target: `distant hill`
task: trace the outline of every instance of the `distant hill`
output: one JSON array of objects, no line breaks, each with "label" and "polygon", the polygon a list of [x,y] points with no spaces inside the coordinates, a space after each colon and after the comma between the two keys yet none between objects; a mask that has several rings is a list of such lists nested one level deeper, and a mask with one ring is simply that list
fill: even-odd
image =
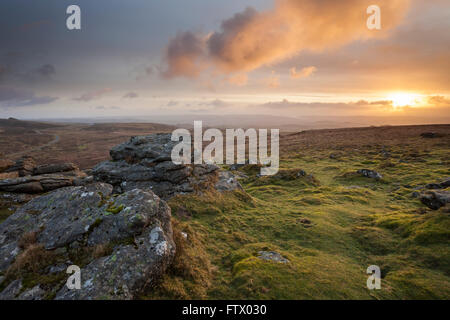
[{"label": "distant hill", "polygon": [[13,118],[10,118],[6,119],[0,119],[0,127],[6,129],[11,128],[9,129],[22,128],[33,130],[46,129],[58,127],[61,127],[62,125],[54,123],[49,123],[33,121],[28,121],[20,120]]}]

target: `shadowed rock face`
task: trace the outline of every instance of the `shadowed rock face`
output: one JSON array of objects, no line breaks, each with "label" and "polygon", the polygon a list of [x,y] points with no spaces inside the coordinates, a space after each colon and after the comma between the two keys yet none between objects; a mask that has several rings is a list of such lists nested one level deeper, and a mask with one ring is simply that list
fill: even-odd
[{"label": "shadowed rock face", "polygon": [[178,142],[171,141],[171,134],[151,134],[153,135],[133,137],[127,142],[110,149],[111,161],[102,162],[91,170],[95,180],[112,184],[118,193],[137,188],[145,190],[150,189],[163,199],[167,199],[177,194],[189,193],[206,189],[213,186],[222,191],[235,189],[241,186],[229,176],[220,173],[217,165],[179,165],[172,163],[171,154],[173,148]]},{"label": "shadowed rock face", "polygon": [[[172,238],[171,213],[167,204],[152,192],[135,189],[116,196],[111,196],[113,186],[103,183],[95,183],[87,186],[61,188],[46,195],[41,196],[30,201],[0,225],[0,272],[6,272],[20,256],[28,254],[19,244],[25,234],[36,233],[34,245],[40,246],[46,252],[58,256],[60,261],[65,261],[66,266],[62,267],[49,265],[41,268],[38,273],[45,275],[65,273],[70,261],[70,252],[73,248],[89,250],[101,245],[109,246],[111,250],[100,257],[91,259],[81,267],[82,290],[69,290],[63,283],[51,288],[46,285],[39,285],[29,289],[26,297],[45,296],[51,293],[58,299],[132,299],[146,287],[152,285],[165,271],[172,261],[175,251],[175,245]],[[4,280],[10,282],[0,295],[0,297],[19,298],[13,291],[22,279],[20,278]],[[14,286],[8,288],[15,279]]]}]

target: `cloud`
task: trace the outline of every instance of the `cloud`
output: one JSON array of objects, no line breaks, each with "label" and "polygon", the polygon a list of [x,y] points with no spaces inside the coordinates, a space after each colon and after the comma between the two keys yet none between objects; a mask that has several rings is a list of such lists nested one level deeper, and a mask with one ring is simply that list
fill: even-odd
[{"label": "cloud", "polygon": [[177,76],[195,77],[199,75],[201,67],[200,64],[201,63],[200,59],[203,54],[205,42],[201,37],[191,32],[178,33],[177,36],[170,41],[166,51],[166,58],[168,66],[168,69],[161,74],[167,78],[171,78]]},{"label": "cloud", "polygon": [[0,65],[0,77],[3,73],[4,75],[7,71],[7,70],[6,66],[2,65]]},{"label": "cloud", "polygon": [[317,68],[313,66],[309,66],[311,67],[305,67],[303,68],[299,71],[296,70],[296,67],[291,68],[290,70],[290,74],[291,78],[297,79],[302,78],[306,78],[310,76],[317,71]]},{"label": "cloud", "polygon": [[27,57],[20,53],[16,52],[9,52],[0,56],[0,81],[6,82],[10,84],[15,82],[28,84],[29,83],[34,83],[39,81],[48,80],[56,73],[56,69],[54,65],[49,63],[43,64],[37,67],[29,68],[27,66]]},{"label": "cloud", "polygon": [[137,67],[135,71],[133,71],[137,73],[136,80],[136,81],[140,81],[145,79],[148,78],[153,75],[155,71],[153,66],[140,66],[138,67]]},{"label": "cloud", "polygon": [[229,83],[235,86],[246,86],[248,83],[248,78],[247,74],[243,73],[237,73],[239,74],[235,74],[228,77],[227,80]]},{"label": "cloud", "polygon": [[416,105],[399,107],[394,105],[392,100],[380,100],[370,101],[364,100],[345,102],[334,101],[326,102],[295,102],[284,99],[280,101],[274,101],[261,104],[255,104],[250,107],[262,110],[257,111],[267,110],[275,111],[280,114],[302,116],[354,116],[359,115],[372,116],[376,117],[389,115],[402,116],[410,115],[428,117],[432,116],[439,118],[439,114],[442,115],[441,120],[445,118],[445,115],[450,114],[450,100],[448,97],[431,95],[429,96],[424,96]]},{"label": "cloud", "polygon": [[136,92],[130,92],[126,93],[123,97],[123,98],[127,98],[131,99],[136,98],[139,96]]},{"label": "cloud", "polygon": [[450,107],[450,99],[443,96],[429,96],[427,100],[428,103],[432,105]]},{"label": "cloud", "polygon": [[169,107],[173,107],[178,105],[178,103],[179,102],[175,101],[172,100],[168,102],[167,105]]},{"label": "cloud", "polygon": [[18,27],[18,30],[23,32],[31,30],[36,29],[44,25],[50,25],[53,23],[49,20],[41,20],[39,21],[35,21],[30,23],[24,24]]},{"label": "cloud", "polygon": [[97,99],[101,98],[104,94],[111,92],[111,89],[109,88],[105,88],[99,90],[86,93],[81,95],[81,96],[74,98],[73,99],[73,100],[78,101],[86,102]]},{"label": "cloud", "polygon": [[400,23],[411,0],[378,0],[377,4],[381,8],[383,23],[381,31],[370,31],[366,25],[366,8],[372,4],[373,0],[348,0],[344,1],[328,0],[275,0],[274,10],[259,12],[252,8],[247,9],[222,22],[220,30],[204,35],[195,34],[189,31],[180,33],[169,42],[166,53],[167,70],[165,74],[168,78],[179,76],[196,77],[205,69],[211,67],[216,71],[226,73],[251,71],[262,66],[278,62],[295,55],[304,50],[313,51],[320,51],[341,46],[356,40],[383,36],[391,29]]},{"label": "cloud", "polygon": [[264,81],[266,85],[267,86],[271,88],[278,88],[280,85],[280,80],[278,75],[276,75],[274,71],[272,71],[271,76],[265,79]]},{"label": "cloud", "polygon": [[93,108],[96,108],[94,109],[101,110],[119,110],[122,108],[115,106],[106,107],[104,106],[97,106]]},{"label": "cloud", "polygon": [[182,103],[177,101],[171,100],[166,103],[167,104],[162,105],[162,108],[171,107],[179,109],[184,111],[188,110],[190,112],[196,112],[200,111],[209,112],[213,110],[216,110],[232,106],[232,103],[219,99],[215,99],[211,100],[207,100],[197,101],[186,103]]},{"label": "cloud", "polygon": [[15,77],[24,83],[33,83],[51,80],[53,76],[56,72],[56,68],[51,64],[45,64],[39,67],[22,73],[20,72],[16,72]]},{"label": "cloud", "polygon": [[332,108],[338,110],[339,108],[343,109],[344,108],[348,110],[351,109],[361,109],[365,107],[369,108],[372,107],[392,107],[392,101],[386,100],[371,101],[361,100],[354,102],[292,102],[286,99],[276,102],[269,102],[261,105],[261,106],[270,108],[275,109],[305,109],[310,108],[314,109],[321,108]]},{"label": "cloud", "polygon": [[45,64],[38,68],[36,71],[37,74],[42,76],[45,77],[49,77],[55,74],[56,70],[54,66],[50,64]]},{"label": "cloud", "polygon": [[210,106],[215,108],[219,108],[228,107],[230,104],[228,102],[218,99],[216,99],[208,102],[200,103],[200,105],[206,106]]},{"label": "cloud", "polygon": [[57,97],[45,96],[38,96],[33,92],[28,90],[18,89],[10,87],[0,87],[0,105],[4,107],[18,107],[39,105],[52,103],[58,99]]}]

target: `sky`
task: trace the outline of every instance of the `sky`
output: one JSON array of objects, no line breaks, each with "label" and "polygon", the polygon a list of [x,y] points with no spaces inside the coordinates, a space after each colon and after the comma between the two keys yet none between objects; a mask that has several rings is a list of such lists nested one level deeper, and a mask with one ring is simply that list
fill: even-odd
[{"label": "sky", "polygon": [[[390,119],[401,119],[401,123],[450,123],[450,2],[446,0],[264,0],[95,0],[2,0],[0,4],[0,118],[11,117],[27,119],[50,118],[129,117],[190,114],[195,115],[267,115],[293,117],[384,117]],[[67,30],[67,7],[74,4],[81,8],[81,30]],[[377,4],[381,11],[381,30],[367,29],[367,6]]]}]

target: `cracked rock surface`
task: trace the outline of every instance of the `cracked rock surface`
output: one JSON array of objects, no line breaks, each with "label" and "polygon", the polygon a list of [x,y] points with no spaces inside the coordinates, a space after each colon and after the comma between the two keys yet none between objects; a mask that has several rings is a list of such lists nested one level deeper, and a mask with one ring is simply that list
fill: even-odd
[{"label": "cracked rock surface", "polygon": [[[95,183],[87,186],[62,188],[32,200],[18,210],[0,225],[0,272],[7,274],[1,285],[0,297],[8,299],[26,299],[49,296],[59,299],[132,299],[145,288],[151,286],[166,270],[173,258],[175,251],[175,245],[172,237],[171,214],[169,206],[150,190],[146,191],[138,189],[131,190],[119,195],[112,196],[112,186],[105,183]],[[32,244],[28,244],[36,251],[49,257],[47,266],[45,261],[36,261],[40,268],[27,275],[37,279],[39,276],[61,278],[62,280],[50,286],[44,283],[26,287],[22,280],[23,273],[17,275],[10,272],[18,261],[23,261],[31,251],[22,245],[24,237],[30,234],[34,235]],[[50,264],[65,262],[67,266],[73,263],[70,260],[74,252],[90,252],[100,247],[108,249],[104,253],[90,256],[80,265],[82,289],[78,290],[69,290],[65,284],[67,270]]]}]

